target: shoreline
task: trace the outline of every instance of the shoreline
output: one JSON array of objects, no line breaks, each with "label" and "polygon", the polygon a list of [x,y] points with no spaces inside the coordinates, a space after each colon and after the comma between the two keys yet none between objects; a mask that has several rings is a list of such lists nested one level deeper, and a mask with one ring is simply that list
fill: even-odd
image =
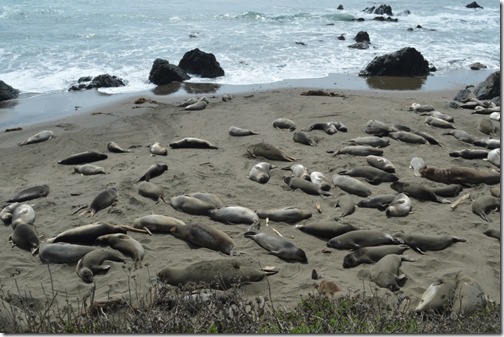
[{"label": "shoreline", "polygon": [[153,100],[170,101],[186,98],[192,95],[235,94],[250,93],[267,90],[279,90],[291,88],[313,88],[329,90],[353,90],[365,92],[390,92],[394,93],[409,92],[429,92],[449,90],[461,90],[468,85],[476,85],[494,71],[490,70],[460,70],[445,74],[438,75],[434,73],[424,78],[413,78],[361,77],[351,74],[331,74],[322,78],[300,79],[292,79],[269,83],[246,85],[235,85],[189,82],[175,83],[146,90],[110,94],[94,90],[71,92],[66,91],[37,94],[21,94],[21,98],[0,103],[0,129],[20,127],[27,127],[71,116],[89,112],[111,105],[117,104],[132,97],[145,97]]}]

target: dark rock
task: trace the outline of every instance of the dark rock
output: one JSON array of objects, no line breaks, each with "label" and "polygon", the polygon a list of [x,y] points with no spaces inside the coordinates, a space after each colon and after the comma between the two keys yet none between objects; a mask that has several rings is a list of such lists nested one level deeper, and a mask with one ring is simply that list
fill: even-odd
[{"label": "dark rock", "polygon": [[472,2],[472,3],[466,5],[466,8],[482,8],[483,10],[483,7],[482,7],[478,4],[476,2]]},{"label": "dark rock", "polygon": [[107,87],[120,87],[126,85],[124,81],[120,78],[107,74],[103,74],[95,77],[88,76],[82,77],[78,79],[77,84],[72,85],[68,90],[69,91],[87,90],[92,89]]},{"label": "dark rock", "polygon": [[366,20],[363,18],[355,18],[351,20],[359,22],[362,22]]},{"label": "dark rock", "polygon": [[303,46],[306,46],[306,43],[302,42],[295,42],[295,44]]},{"label": "dark rock", "polygon": [[376,14],[381,15],[385,14],[386,15],[393,16],[392,10],[391,6],[383,4],[376,8],[375,6],[374,6],[367,8],[364,9],[363,12],[371,14]]},{"label": "dark rock", "polygon": [[420,29],[423,28],[421,25],[417,25],[416,28]]},{"label": "dark rock", "polygon": [[185,53],[183,57],[180,61],[178,66],[187,73],[196,74],[200,75],[201,77],[212,78],[220,76],[224,76],[224,70],[220,66],[215,57],[212,53],[205,53],[197,48]]},{"label": "dark rock", "polygon": [[0,80],[0,101],[3,101],[17,98],[19,94],[20,91],[7,84],[3,81]]},{"label": "dark rock", "polygon": [[452,99],[455,101],[462,102],[466,102],[470,97],[474,97],[474,87],[473,85],[469,85],[464,89],[459,91],[455,97]]},{"label": "dark rock", "polygon": [[339,40],[345,40],[345,38],[344,34],[342,34],[336,38]]},{"label": "dark rock", "polygon": [[337,8],[337,10],[343,10],[343,8],[344,10],[343,5],[340,4]]},{"label": "dark rock", "polygon": [[407,28],[407,31],[414,31],[414,29],[410,27],[411,28]]},{"label": "dark rock", "polygon": [[428,61],[424,59],[423,55],[414,48],[410,47],[406,47],[395,52],[376,57],[367,65],[365,69],[359,73],[359,76],[424,76],[429,74],[429,65]]},{"label": "dark rock", "polygon": [[437,68],[435,66],[431,65],[429,65],[429,72],[436,72],[437,70]]},{"label": "dark rock", "polygon": [[492,97],[491,102],[493,102],[496,106],[500,106],[501,104],[501,97],[499,96],[497,96],[493,98]]},{"label": "dark rock", "polygon": [[495,97],[500,96],[500,88],[501,90],[500,81],[501,79],[500,70],[491,74],[482,82],[475,87],[474,92],[478,100],[492,99]]},{"label": "dark rock", "polygon": [[354,38],[355,41],[358,42],[366,42],[370,43],[370,38],[368,33],[364,31],[359,31],[355,37]]},{"label": "dark rock", "polygon": [[460,104],[454,101],[450,101],[452,102],[449,102],[448,107],[454,109],[458,109],[460,106]]},{"label": "dark rock", "polygon": [[378,17],[374,17],[373,20],[377,21],[386,22],[398,22],[398,19],[396,18],[391,18],[390,16],[386,18],[382,16],[376,16]]},{"label": "dark rock", "polygon": [[181,68],[175,65],[171,64],[166,60],[158,58],[153,63],[149,76],[149,81],[157,85],[161,85],[168,84],[172,82],[181,82],[190,79],[190,76],[185,73]]},{"label": "dark rock", "polygon": [[479,62],[476,62],[470,65],[469,66],[471,70],[479,70],[485,68],[487,68],[487,66]]},{"label": "dark rock", "polygon": [[348,46],[349,48],[360,49],[364,50],[369,48],[369,43],[366,41],[362,42],[358,42],[354,44]]}]

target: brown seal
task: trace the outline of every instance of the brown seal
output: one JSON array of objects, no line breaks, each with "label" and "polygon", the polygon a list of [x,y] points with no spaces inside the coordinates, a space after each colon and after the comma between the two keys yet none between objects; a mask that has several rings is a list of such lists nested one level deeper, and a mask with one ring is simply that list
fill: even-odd
[{"label": "brown seal", "polygon": [[389,254],[395,254],[400,255],[406,250],[410,248],[406,245],[383,245],[385,246],[366,247],[360,248],[349,254],[344,257],[343,264],[343,268],[351,268],[361,264],[371,264],[378,261],[383,257]]},{"label": "brown seal", "polygon": [[500,184],[500,173],[494,170],[489,170],[477,169],[466,167],[452,167],[444,168],[428,167],[426,168],[420,169],[421,176],[430,180],[447,184],[475,185],[483,183],[489,185]]}]

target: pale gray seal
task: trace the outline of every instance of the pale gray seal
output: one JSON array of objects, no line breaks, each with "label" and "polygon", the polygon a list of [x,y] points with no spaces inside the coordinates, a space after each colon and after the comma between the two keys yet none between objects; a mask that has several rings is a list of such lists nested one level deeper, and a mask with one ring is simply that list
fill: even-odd
[{"label": "pale gray seal", "polygon": [[336,174],[332,176],[332,180],[333,184],[341,189],[345,192],[363,197],[366,197],[372,194],[371,190],[360,181],[354,178],[346,176]]},{"label": "pale gray seal", "polygon": [[255,212],[248,208],[240,206],[227,206],[217,209],[213,209],[208,212],[208,215],[214,220],[228,224],[253,224],[259,222],[259,217]]},{"label": "pale gray seal", "polygon": [[492,196],[499,198],[501,197],[501,190],[500,186],[501,185],[490,188],[490,190],[489,190]]},{"label": "pale gray seal", "polygon": [[358,230],[358,228],[351,224],[341,224],[337,222],[317,222],[319,221],[302,224],[298,224],[293,227],[299,229],[304,232],[324,239],[330,239],[348,232]]},{"label": "pale gray seal", "polygon": [[164,193],[162,189],[162,188],[151,182],[146,181],[142,181],[138,186],[138,192],[140,195],[153,200],[157,203],[161,200],[166,203],[166,201],[164,198]]},{"label": "pale gray seal", "polygon": [[374,263],[378,261],[385,256],[391,254],[401,255],[405,250],[410,248],[406,245],[400,244],[402,245],[388,245],[367,247],[363,247],[356,250],[346,255],[343,260],[343,268],[351,268],[357,266],[361,264],[370,264]]},{"label": "pale gray seal", "polygon": [[58,161],[58,164],[67,165],[76,165],[89,163],[107,159],[108,157],[106,154],[100,153],[93,151],[85,151],[87,152],[83,152],[75,154],[74,154],[60,161]]},{"label": "pale gray seal", "polygon": [[415,309],[415,311],[442,310],[449,306],[453,299],[457,283],[458,272],[450,272],[437,279],[433,282],[428,287],[423,294],[419,303]]},{"label": "pale gray seal", "polygon": [[378,148],[366,145],[349,145],[351,146],[346,146],[341,148],[334,153],[334,155],[347,154],[357,156],[362,156],[375,155],[380,156],[383,154],[383,150],[382,150]]},{"label": "pale gray seal", "polygon": [[483,147],[490,149],[493,149],[500,148],[501,142],[500,144],[500,139],[484,138],[480,139],[475,139],[473,143],[473,145]]},{"label": "pale gray seal", "polygon": [[30,137],[24,141],[18,144],[20,146],[37,143],[41,142],[46,141],[54,137],[54,133],[52,131],[48,130],[44,130]]},{"label": "pale gray seal", "polygon": [[107,148],[110,152],[115,153],[129,153],[130,151],[131,150],[124,149],[116,143],[112,141],[107,144]]},{"label": "pale gray seal", "polygon": [[184,107],[184,110],[191,111],[196,111],[205,109],[207,107],[208,103],[207,101],[200,99],[200,100],[194,103],[188,105]]},{"label": "pale gray seal", "polygon": [[383,182],[396,182],[399,178],[395,174],[386,172],[380,169],[374,167],[364,166],[356,166],[348,170],[344,170],[337,173],[343,175],[347,175],[353,177],[361,177],[371,184],[377,185]]},{"label": "pale gray seal", "polygon": [[485,195],[477,198],[472,202],[472,212],[479,216],[484,220],[488,222],[492,221],[486,216],[496,210],[500,209],[500,199],[492,196]]},{"label": "pale gray seal", "polygon": [[38,198],[45,197],[49,194],[49,186],[44,184],[45,185],[36,186],[25,189],[21,191],[6,201],[11,203],[16,202],[22,202],[27,201]]},{"label": "pale gray seal", "polygon": [[158,142],[153,143],[155,144],[150,145],[150,152],[152,155],[156,155],[167,156],[168,152],[167,149]]},{"label": "pale gray seal", "polygon": [[489,118],[485,118],[481,120],[478,125],[478,130],[487,135],[491,135],[495,134],[498,130],[498,128],[493,124],[491,119]]},{"label": "pale gray seal", "polygon": [[414,250],[424,255],[426,251],[439,251],[444,249],[450,246],[455,243],[460,242],[466,242],[466,239],[459,237],[444,235],[433,235],[415,234],[396,233],[393,237],[400,239],[407,245]]},{"label": "pale gray seal", "polygon": [[55,243],[51,243],[41,244],[39,250],[39,257],[42,262],[49,263],[75,263],[85,255],[90,252],[94,250],[98,249],[98,247],[94,246],[74,244],[62,242]]},{"label": "pale gray seal", "polygon": [[3,208],[1,212],[0,213],[0,218],[3,222],[6,225],[10,225],[12,221],[12,216],[14,211],[20,204],[19,202],[16,202],[9,204]]},{"label": "pale gray seal", "polygon": [[170,203],[173,208],[179,211],[190,214],[199,215],[208,215],[210,210],[217,208],[215,206],[208,202],[197,198],[186,195],[180,195],[170,198]]},{"label": "pale gray seal", "polygon": [[230,236],[224,232],[206,224],[186,224],[188,225],[177,226],[173,227],[170,231],[173,236],[200,247],[203,247],[218,251],[228,255],[236,255],[235,249],[236,245]]},{"label": "pale gray seal", "polygon": [[273,121],[273,127],[279,129],[289,129],[289,131],[291,131],[295,130],[296,127],[294,122],[292,120],[285,118],[278,118]]},{"label": "pale gray seal", "polygon": [[240,128],[235,126],[231,126],[228,130],[229,135],[236,137],[240,137],[252,135],[257,135],[259,134],[255,132],[247,129]]},{"label": "pale gray seal", "polygon": [[92,283],[94,278],[94,274],[98,272],[105,272],[112,266],[108,265],[103,265],[103,262],[107,260],[111,261],[122,262],[124,263],[124,259],[116,252],[112,250],[106,249],[98,249],[89,252],[82,257],[77,263],[76,268],[76,272],[83,281],[87,283]]},{"label": "pale gray seal", "polygon": [[310,146],[316,146],[316,142],[305,133],[301,131],[295,131],[293,134],[293,141],[298,143]]},{"label": "pale gray seal", "polygon": [[304,165],[300,164],[294,164],[290,166],[282,168],[282,170],[291,170],[292,173],[294,177],[298,177],[306,180],[311,181],[311,177],[309,171]]},{"label": "pale gray seal", "polygon": [[379,210],[384,211],[388,206],[395,198],[396,194],[381,194],[373,197],[369,197],[358,202],[357,206],[363,208],[375,208]]},{"label": "pale gray seal", "polygon": [[363,136],[359,137],[353,138],[347,141],[347,143],[349,143],[353,145],[363,145],[381,148],[388,146],[391,143],[388,139],[380,137],[374,136]]},{"label": "pale gray seal", "polygon": [[389,137],[396,140],[407,143],[416,144],[423,144],[427,143],[427,140],[423,137],[414,133],[406,131],[393,131],[388,134]]},{"label": "pale gray seal", "polygon": [[260,143],[254,144],[247,147],[247,154],[255,159],[256,156],[263,157],[267,159],[282,161],[288,161],[290,162],[296,160],[296,159],[288,155],[282,150],[278,148],[271,144],[262,142]]},{"label": "pale gray seal", "polygon": [[389,132],[393,131],[392,130],[390,126],[380,121],[374,120],[369,120],[366,124],[365,133],[374,135],[380,137],[384,136],[388,136]]},{"label": "pale gray seal", "polygon": [[11,236],[13,244],[14,244],[20,248],[27,250],[34,254],[40,243],[39,239],[38,234],[34,225],[32,224],[20,223],[15,227]]},{"label": "pale gray seal", "polygon": [[136,268],[141,267],[141,263],[144,257],[144,248],[138,241],[131,237],[125,234],[119,233],[115,233],[113,234],[108,234],[100,236],[95,240],[96,244],[101,245],[107,245],[114,249],[118,250],[125,255],[131,258],[134,262]]},{"label": "pale gray seal", "polygon": [[311,182],[301,178],[295,177],[288,177],[288,176],[283,178],[284,182],[288,185],[290,189],[294,190],[299,189],[308,194],[313,195],[328,196],[332,195],[332,193],[325,191],[322,190],[320,186],[316,185]]},{"label": "pale gray seal", "polygon": [[444,120],[448,122],[454,122],[454,118],[452,116],[439,112],[441,111],[434,110],[433,111],[425,112],[421,113],[420,116],[430,116],[438,118]]},{"label": "pale gray seal", "polygon": [[147,228],[151,233],[160,233],[169,234],[171,229],[177,226],[182,226],[186,224],[183,221],[173,217],[163,215],[156,214],[152,214],[137,218],[133,222],[133,227],[141,229]]},{"label": "pale gray seal", "polygon": [[337,129],[335,124],[330,122],[318,122],[320,123],[315,123],[313,124],[308,128],[304,131],[321,130],[322,130],[326,133],[330,135],[336,134],[338,130]]},{"label": "pale gray seal", "polygon": [[394,199],[385,210],[387,217],[401,217],[405,216],[409,214],[412,208],[412,204],[410,198],[404,193],[398,193]]},{"label": "pale gray seal", "polygon": [[76,166],[74,167],[74,171],[71,173],[79,173],[82,175],[91,175],[102,174],[106,174],[105,169],[102,167],[91,164],[84,164],[82,165]]},{"label": "pale gray seal", "polygon": [[447,121],[436,117],[429,116],[427,117],[426,117],[424,121],[427,125],[440,128],[449,129],[456,129],[456,127],[451,123]]},{"label": "pale gray seal", "polygon": [[436,109],[431,105],[424,105],[417,103],[412,103],[410,107],[408,109],[409,111],[422,112],[428,112],[433,111]]},{"label": "pale gray seal", "polygon": [[277,273],[272,271],[267,271],[254,267],[244,265],[244,261],[237,259],[232,259],[229,258],[221,260],[216,260],[200,261],[184,267],[171,268],[171,267],[164,268],[157,273],[159,280],[174,286],[183,286],[190,283],[206,283],[211,288],[225,290],[231,288],[236,284],[240,284],[244,282],[257,282],[263,280],[265,276]]},{"label": "pale gray seal", "polygon": [[423,184],[416,183],[412,182],[402,182],[398,181],[393,183],[389,186],[395,191],[400,193],[404,193],[410,197],[420,200],[432,201],[440,203],[450,203],[450,201],[445,199],[441,199],[428,187]]},{"label": "pale gray seal", "polygon": [[395,173],[395,168],[391,161],[386,158],[380,156],[370,155],[366,157],[366,159],[367,163],[372,166],[386,172],[391,173]]},{"label": "pale gray seal", "polygon": [[210,149],[217,149],[219,148],[215,145],[211,144],[209,141],[197,138],[191,137],[187,137],[177,141],[173,142],[169,144],[169,146],[174,149],[187,148]]},{"label": "pale gray seal", "polygon": [[168,165],[164,164],[156,163],[157,164],[152,164],[143,175],[139,178],[137,182],[143,181],[147,181],[160,175],[168,169]]},{"label": "pale gray seal", "polygon": [[23,223],[30,224],[34,224],[36,216],[36,214],[34,210],[31,205],[25,204],[19,204],[14,210],[12,213],[11,223],[13,228],[15,228],[18,224]]},{"label": "pale gray seal", "polygon": [[500,168],[501,157],[500,154],[500,148],[496,148],[488,152],[486,160],[499,168]]},{"label": "pale gray seal", "polygon": [[264,184],[268,182],[270,178],[270,169],[277,167],[267,162],[260,162],[256,164],[255,164],[250,171],[247,177],[252,180],[262,184]]},{"label": "pale gray seal", "polygon": [[203,102],[209,103],[209,100],[204,96],[200,97],[192,97],[187,99],[181,103],[176,106],[181,107],[186,107],[192,104],[196,103],[200,101],[205,101]]},{"label": "pale gray seal", "polygon": [[482,159],[487,158],[489,152],[488,150],[478,149],[461,149],[463,150],[456,151],[452,151],[448,154],[452,157],[460,157],[466,159]]},{"label": "pale gray seal", "polygon": [[122,227],[100,222],[95,223],[89,224],[76,227],[65,231],[59,234],[55,237],[46,241],[53,243],[64,242],[78,244],[85,244],[90,245],[94,244],[97,237],[107,234],[116,233],[124,233],[128,232]]},{"label": "pale gray seal", "polygon": [[265,249],[271,254],[277,256],[282,259],[289,261],[298,261],[303,263],[307,263],[308,261],[306,254],[303,250],[299,248],[289,241],[279,236],[261,232],[249,231],[244,234],[244,236],[253,240],[258,244]]},{"label": "pale gray seal", "polygon": [[317,171],[312,171],[309,176],[312,183],[319,186],[323,191],[329,191],[331,188],[329,181],[322,173]]},{"label": "pale gray seal", "polygon": [[399,291],[401,286],[403,286],[407,279],[406,274],[400,274],[400,268],[403,261],[416,261],[405,255],[388,254],[377,261],[373,268],[369,271],[364,269],[359,271],[357,275],[360,279],[369,279],[380,287],[388,289],[392,291]]},{"label": "pale gray seal", "polygon": [[294,207],[285,207],[283,208],[259,209],[255,211],[259,217],[263,219],[267,218],[272,221],[280,222],[293,223],[301,221],[310,218],[313,214],[307,210]]},{"label": "pale gray seal", "polygon": [[477,169],[466,167],[449,167],[445,168],[439,167],[428,167],[420,170],[421,176],[432,181],[448,184],[460,184],[464,186],[481,184],[494,185],[500,183],[500,173],[494,170],[489,170]]},{"label": "pale gray seal", "polygon": [[117,189],[113,188],[109,188],[96,195],[87,209],[79,214],[79,216],[89,213],[90,217],[94,216],[97,212],[106,208],[113,205],[116,201],[118,197]]},{"label": "pale gray seal", "polygon": [[425,162],[422,158],[418,157],[413,157],[410,162],[410,164],[409,168],[413,169],[414,171],[414,175],[419,177],[421,176],[420,171],[420,169],[428,167],[427,166]]},{"label": "pale gray seal", "polygon": [[396,245],[401,243],[401,241],[396,239],[392,235],[375,230],[354,230],[334,237],[327,242],[327,247],[338,249],[357,249],[363,247],[375,246],[380,245]]},{"label": "pale gray seal", "polygon": [[189,196],[206,202],[214,206],[214,208],[219,208],[224,207],[224,203],[223,202],[216,194],[204,192],[194,192],[189,194]]}]

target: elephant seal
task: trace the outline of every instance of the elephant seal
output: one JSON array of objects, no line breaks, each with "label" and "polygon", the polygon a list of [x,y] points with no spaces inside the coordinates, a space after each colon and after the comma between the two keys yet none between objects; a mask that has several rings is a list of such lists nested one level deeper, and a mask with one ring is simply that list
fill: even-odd
[{"label": "elephant seal", "polygon": [[487,302],[487,298],[479,283],[470,277],[464,276],[461,272],[458,276],[451,309],[454,315],[463,317],[471,314],[477,310],[483,308]]},{"label": "elephant seal", "polygon": [[187,148],[208,149],[218,149],[218,147],[205,140],[197,138],[191,137],[187,137],[178,141],[170,143],[169,146],[174,149]]},{"label": "elephant seal", "polygon": [[158,142],[153,143],[155,144],[150,145],[150,153],[153,155],[167,156],[168,152],[167,149]]},{"label": "elephant seal", "polygon": [[215,206],[208,202],[197,198],[186,195],[181,195],[170,198],[170,203],[173,208],[179,211],[190,214],[197,215],[208,215],[210,210],[217,208]]},{"label": "elephant seal", "polygon": [[102,174],[106,174],[105,169],[102,167],[91,164],[82,164],[84,165],[79,165],[74,167],[74,171],[71,173],[79,173],[82,175],[91,175]]},{"label": "elephant seal", "polygon": [[200,97],[192,97],[177,105],[179,107],[186,107],[192,104],[196,103],[200,101],[205,101],[203,102],[209,103],[209,100],[204,96]]},{"label": "elephant seal", "polygon": [[499,240],[500,242],[501,235],[501,231],[499,230],[492,229],[488,229],[483,232],[486,236],[492,237]]},{"label": "elephant seal", "polygon": [[410,162],[410,164],[409,168],[413,169],[414,171],[414,176],[420,177],[421,176],[420,171],[420,169],[428,167],[427,166],[425,162],[422,158],[418,157],[413,157]]},{"label": "elephant seal", "polygon": [[108,234],[115,233],[121,233],[125,234],[127,231],[123,228],[119,226],[111,225],[106,223],[100,222],[89,224],[76,227],[65,231],[59,234],[55,237],[46,241],[52,243],[63,242],[77,244],[93,245],[95,242],[97,237]]},{"label": "elephant seal", "polygon": [[322,173],[317,171],[312,171],[309,176],[312,183],[318,186],[319,186],[322,191],[328,191],[332,188],[328,180]]},{"label": "elephant seal", "polygon": [[239,206],[226,206],[218,209],[213,209],[208,212],[209,216],[214,220],[228,224],[253,224],[259,222],[259,218],[257,214],[253,211],[245,207]]},{"label": "elephant seal", "polygon": [[383,171],[390,173],[395,173],[395,168],[391,161],[383,157],[372,155],[367,155],[366,158],[367,163],[373,167],[377,168]]},{"label": "elephant seal", "polygon": [[77,165],[89,163],[104,160],[108,158],[107,154],[100,153],[93,151],[85,151],[87,152],[83,152],[75,154],[74,154],[62,160],[58,161],[58,164],[67,165]]},{"label": "elephant seal", "polygon": [[342,212],[340,216],[336,217],[335,216],[335,220],[339,220],[341,218],[351,214],[354,213],[355,209],[355,204],[352,199],[348,194],[344,194],[339,196],[335,206],[340,208]]},{"label": "elephant seal", "polygon": [[139,178],[137,182],[145,181],[149,181],[149,180],[158,176],[165,172],[168,168],[168,165],[164,164],[156,163],[157,164],[152,164],[143,175]]},{"label": "elephant seal", "polygon": [[374,136],[362,136],[364,137],[360,137],[352,138],[346,142],[352,145],[361,145],[375,147],[382,148],[387,146],[391,143],[388,139],[380,137]]},{"label": "elephant seal", "polygon": [[428,167],[420,170],[421,176],[432,181],[449,184],[474,185],[481,184],[494,185],[500,183],[500,173],[493,170],[476,169],[467,167],[450,167],[446,168],[434,167]]},{"label": "elephant seal", "polygon": [[44,130],[30,137],[24,141],[18,144],[18,146],[20,146],[37,143],[41,142],[46,141],[54,137],[54,133],[52,131],[48,130]]},{"label": "elephant seal", "polygon": [[454,122],[454,118],[452,116],[439,112],[441,111],[434,110],[433,111],[425,112],[421,113],[420,116],[429,116],[444,120],[448,122]]},{"label": "elephant seal", "polygon": [[244,236],[253,240],[263,248],[267,250],[271,254],[277,256],[284,260],[291,261],[298,261],[303,263],[307,263],[308,261],[306,254],[303,250],[299,248],[289,241],[279,236],[261,232],[249,231],[244,234]]},{"label": "elephant seal", "polygon": [[322,190],[320,186],[316,185],[311,182],[301,178],[290,176],[292,177],[285,177],[283,178],[284,182],[288,185],[290,189],[294,190],[299,189],[308,194],[313,195],[328,196],[332,195],[332,193],[325,191]]},{"label": "elephant seal", "polygon": [[437,145],[441,147],[443,147],[443,145],[433,136],[423,131],[415,130],[411,130],[412,133],[419,136],[423,137],[429,144],[433,145]]},{"label": "elephant seal", "polygon": [[486,160],[499,168],[500,168],[501,157],[500,154],[500,148],[496,148],[488,152],[487,158],[483,160]]},{"label": "elephant seal", "polygon": [[370,280],[380,287],[388,289],[394,292],[399,291],[401,286],[403,286],[407,278],[405,274],[399,274],[401,265],[403,261],[416,261],[405,255],[388,254],[377,261],[373,268],[369,271],[364,269],[359,271],[357,275],[359,279],[368,279]]},{"label": "elephant seal", "polygon": [[124,259],[116,252],[112,250],[106,249],[98,249],[90,252],[84,255],[77,263],[76,268],[76,272],[83,281],[87,283],[92,283],[94,278],[94,274],[98,272],[105,272],[112,266],[108,265],[103,265],[103,262],[107,260],[125,263]]},{"label": "elephant seal", "polygon": [[446,199],[441,199],[428,187],[422,184],[396,181],[391,184],[390,187],[397,192],[404,193],[410,197],[420,200],[428,201],[432,201],[440,203],[450,203],[450,201]]},{"label": "elephant seal", "polygon": [[88,208],[83,212],[78,215],[81,216],[88,213],[90,217],[94,216],[97,212],[106,208],[113,205],[116,201],[118,197],[117,190],[114,188],[108,188],[97,195],[92,201]]},{"label": "elephant seal", "polygon": [[346,176],[336,174],[332,176],[332,180],[333,184],[341,189],[346,192],[352,194],[363,197],[366,197],[372,194],[371,190],[360,181],[354,178]]},{"label": "elephant seal", "polygon": [[495,134],[498,130],[498,128],[493,124],[491,119],[489,118],[483,118],[478,124],[478,130],[483,133],[487,135],[491,135]]},{"label": "elephant seal", "polygon": [[253,144],[247,147],[247,154],[253,158],[257,156],[272,160],[285,161],[295,161],[296,159],[288,155],[282,150],[278,148],[271,144],[262,142],[262,143]]},{"label": "elephant seal", "polygon": [[377,185],[383,182],[394,182],[400,180],[395,174],[386,172],[380,169],[374,167],[364,166],[357,166],[348,170],[344,170],[337,173],[343,175],[347,175],[353,177],[361,177],[371,184]]},{"label": "elephant seal", "polygon": [[257,135],[259,134],[255,132],[247,129],[240,128],[235,126],[231,126],[228,130],[229,136],[240,137],[252,135]]},{"label": "elephant seal", "polygon": [[413,144],[423,144],[427,143],[427,140],[423,137],[414,133],[406,131],[395,131],[389,133],[388,136],[393,139],[403,142]]},{"label": "elephant seal", "polygon": [[415,311],[441,310],[448,306],[451,302],[453,298],[457,283],[458,272],[451,272],[444,275],[433,282],[428,287],[423,294],[419,303],[415,309]]},{"label": "elephant seal", "polygon": [[339,122],[331,122],[332,124],[336,126],[337,130],[341,132],[347,132],[348,130],[347,128],[343,123]]},{"label": "elephant seal", "polygon": [[298,143],[310,146],[315,146],[317,145],[315,141],[312,139],[305,133],[301,131],[295,131],[293,134],[293,141]]},{"label": "elephant seal", "polygon": [[456,129],[456,127],[451,123],[445,120],[438,118],[430,116],[428,117],[426,117],[424,121],[427,125],[440,128],[449,129]]},{"label": "elephant seal", "polygon": [[216,195],[211,193],[203,192],[194,192],[189,194],[189,196],[206,202],[214,206],[214,208],[220,208],[225,206],[222,200]]},{"label": "elephant seal", "polygon": [[170,267],[164,268],[157,273],[158,279],[173,286],[183,286],[190,283],[206,283],[210,288],[215,289],[226,290],[231,288],[236,284],[241,284],[245,282],[257,282],[263,280],[265,276],[277,273],[272,271],[265,271],[261,269],[244,265],[244,261],[237,259],[228,259],[202,261],[194,263],[185,267],[172,268]]},{"label": "elephant seal", "polygon": [[501,197],[501,190],[500,186],[501,185],[490,188],[490,190],[489,190],[492,196],[499,198]]},{"label": "elephant seal", "polygon": [[400,239],[407,245],[414,250],[421,254],[425,254],[426,251],[439,251],[444,249],[450,246],[455,243],[460,242],[466,242],[466,239],[458,237],[445,235],[432,235],[414,234],[396,233],[393,237]]},{"label": "elephant seal", "polygon": [[0,219],[3,221],[4,225],[10,225],[12,221],[12,217],[13,213],[18,206],[21,205],[19,202],[14,202],[4,207],[0,213]]},{"label": "elephant seal", "polygon": [[52,243],[41,244],[39,250],[39,257],[42,262],[47,263],[75,263],[85,255],[90,252],[99,248],[94,246],[74,244],[62,242]]},{"label": "elephant seal", "polygon": [[348,232],[358,230],[358,228],[349,223],[345,224],[340,224],[336,222],[311,222],[304,224],[296,224],[294,227],[306,233],[325,239],[330,239]]},{"label": "elephant seal", "polygon": [[488,150],[478,149],[463,149],[459,151],[452,151],[448,154],[452,157],[460,157],[466,159],[482,159],[487,158],[489,152]]},{"label": "elephant seal", "polygon": [[433,106],[429,105],[424,105],[417,103],[412,103],[412,104],[408,109],[409,111],[422,112],[430,112],[435,110],[435,108]]},{"label": "elephant seal", "polygon": [[375,246],[380,245],[396,245],[402,243],[401,241],[396,239],[392,235],[375,230],[354,230],[334,237],[327,242],[327,247],[338,249],[357,249],[363,247]]},{"label": "elephant seal", "polygon": [[358,207],[365,208],[375,208],[381,211],[384,211],[388,206],[395,198],[396,194],[383,194],[372,197],[369,197],[360,201],[357,205]]},{"label": "elephant seal", "polygon": [[138,192],[140,195],[153,200],[157,203],[161,200],[166,203],[166,201],[164,198],[164,193],[162,189],[158,186],[157,185],[147,181],[142,181],[138,186]]},{"label": "elephant seal", "polygon": [[112,152],[113,153],[129,153],[130,151],[131,150],[124,149],[116,143],[112,141],[108,143],[107,146],[108,151]]},{"label": "elephant seal", "polygon": [[141,263],[144,257],[144,249],[142,245],[136,240],[126,234],[118,233],[113,234],[108,234],[97,237],[95,242],[99,245],[107,245],[114,249],[118,250],[125,255],[131,258],[134,262],[136,268],[141,267]]},{"label": "elephant seal", "polygon": [[188,105],[184,107],[184,110],[191,111],[195,111],[204,110],[208,105],[208,101],[207,101],[200,99],[200,100],[194,103]]},{"label": "elephant seal", "polygon": [[409,214],[412,208],[412,204],[410,198],[404,193],[398,193],[394,199],[385,210],[387,217],[401,217],[405,216]]},{"label": "elephant seal", "polygon": [[38,198],[45,197],[49,194],[49,186],[44,184],[45,185],[36,186],[25,189],[21,191],[9,199],[6,201],[10,203],[18,202],[22,202],[27,201]]},{"label": "elephant seal", "polygon": [[306,131],[318,130],[322,130],[329,135],[333,135],[334,134],[338,131],[335,124],[330,122],[320,122],[318,123],[312,124],[310,127],[305,130]]},{"label": "elephant seal", "polygon": [[34,224],[36,216],[36,214],[34,210],[30,205],[26,204],[19,204],[14,210],[12,213],[11,224],[14,229],[18,224],[24,223],[29,224]]},{"label": "elephant seal", "polygon": [[17,246],[22,249],[27,250],[34,254],[40,243],[39,238],[34,225],[25,223],[19,223],[14,229],[11,237],[13,243]]},{"label": "elephant seal", "polygon": [[500,111],[496,112],[492,112],[489,116],[489,118],[493,120],[500,121]]},{"label": "elephant seal", "polygon": [[370,264],[374,263],[378,261],[385,256],[391,254],[401,255],[405,250],[410,248],[406,245],[400,244],[402,245],[387,245],[379,246],[363,247],[356,250],[346,255],[343,260],[343,268],[350,268],[355,267],[361,264]]},{"label": "elephant seal", "polygon": [[296,128],[295,124],[292,120],[284,118],[278,118],[273,121],[273,127],[279,129],[289,129],[289,131],[294,131]]},{"label": "elephant seal", "polygon": [[363,145],[349,145],[351,146],[346,146],[341,148],[334,153],[334,155],[345,154],[347,154],[357,156],[362,156],[375,155],[380,156],[383,154],[383,150],[371,146]]},{"label": "elephant seal", "polygon": [[282,208],[262,209],[256,210],[258,217],[263,219],[267,218],[272,221],[280,222],[293,223],[301,221],[312,217],[312,213],[307,210],[294,207],[286,207]]},{"label": "elephant seal", "polygon": [[218,251],[231,256],[236,255],[235,249],[236,245],[230,236],[224,232],[217,229],[209,225],[203,224],[189,224],[181,226],[175,226],[169,231],[173,236],[200,247],[203,247]]},{"label": "elephant seal", "polygon": [[447,185],[439,187],[434,187],[430,189],[437,195],[443,197],[454,197],[458,196],[461,191],[463,190],[463,186],[459,184],[449,184],[451,185]]},{"label": "elephant seal", "polygon": [[500,148],[500,139],[482,138],[484,139],[475,139],[473,143],[473,145],[487,148],[492,150],[493,149]]},{"label": "elephant seal", "polygon": [[291,170],[292,173],[294,177],[296,177],[311,181],[311,177],[309,171],[304,165],[300,164],[294,164],[290,166],[282,168],[282,170]]},{"label": "elephant seal", "polygon": [[455,137],[457,139],[461,141],[466,143],[473,144],[477,138],[474,136],[470,134],[465,131],[461,130],[451,130],[451,131],[443,133],[441,134],[444,135],[451,135]]},{"label": "elephant seal", "polygon": [[369,120],[366,124],[365,133],[380,137],[387,136],[392,130],[390,126],[380,121],[374,120]]},{"label": "elephant seal", "polygon": [[133,221],[133,227],[136,228],[143,229],[145,228],[149,230],[153,233],[158,233],[169,234],[172,228],[185,225],[184,221],[172,217],[156,214],[153,214],[137,218]]},{"label": "elephant seal", "polygon": [[487,215],[492,212],[496,210],[500,209],[500,199],[492,196],[485,195],[477,198],[472,202],[472,212],[481,217],[484,221],[491,222]]},{"label": "elephant seal", "polygon": [[270,169],[277,167],[267,162],[262,162],[255,164],[250,171],[247,177],[252,180],[262,184],[264,184],[268,182],[270,178]]}]

